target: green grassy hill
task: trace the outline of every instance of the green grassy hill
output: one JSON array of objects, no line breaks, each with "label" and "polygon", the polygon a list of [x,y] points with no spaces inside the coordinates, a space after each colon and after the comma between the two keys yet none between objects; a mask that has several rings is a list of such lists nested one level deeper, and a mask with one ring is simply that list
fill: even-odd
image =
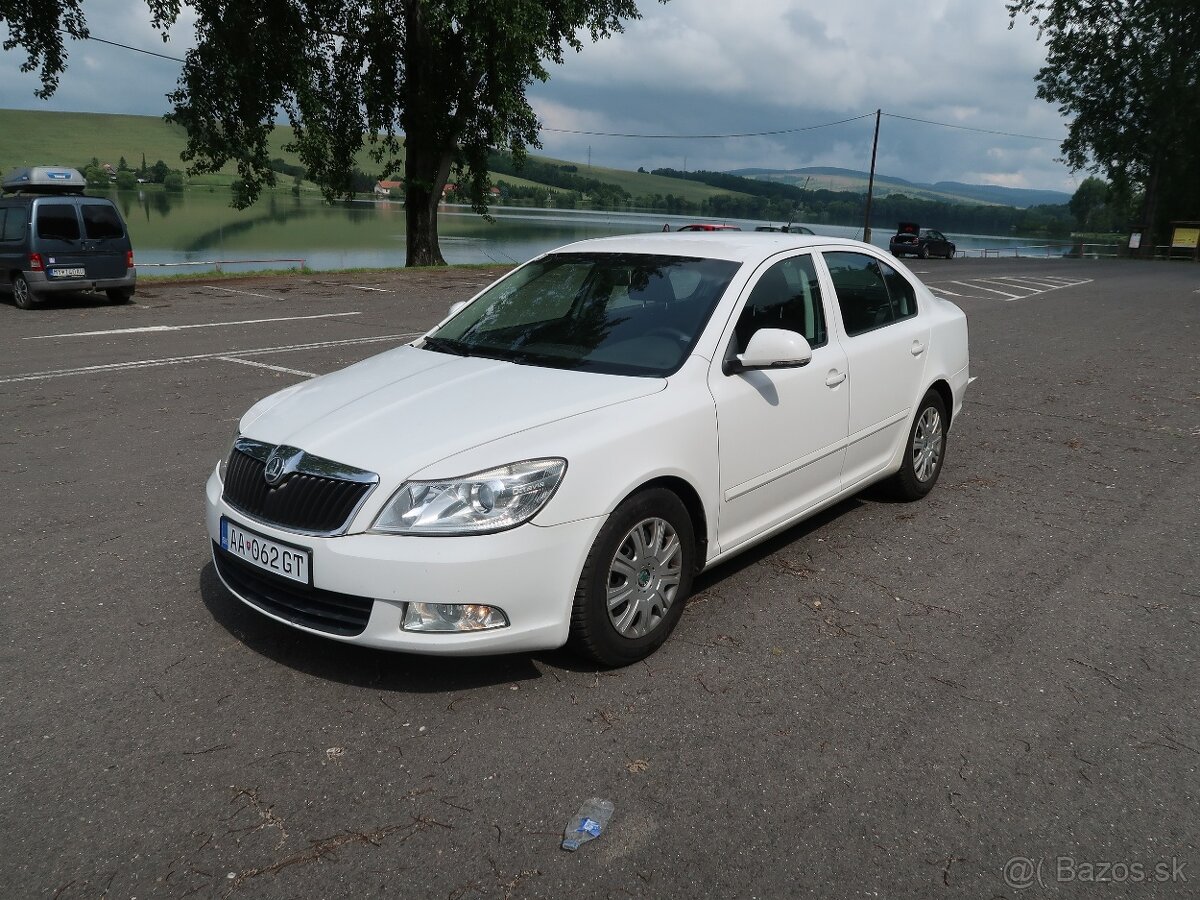
[{"label": "green grassy hill", "polygon": [[[161,117],[0,109],[0,173],[19,166],[46,165],[82,166],[93,158],[116,166],[122,156],[131,167],[140,167],[143,154],[149,166],[161,159],[172,168],[185,168],[179,157],[187,144],[184,128],[165,122]],[[694,182],[596,166],[588,166],[542,157],[533,158],[555,165],[577,165],[578,174],[620,186],[634,196],[669,193],[693,202],[729,192]],[[289,127],[277,126],[274,130],[271,155],[298,166],[297,156],[283,149],[293,136]],[[188,179],[193,186],[228,185],[236,176],[235,165],[229,164],[218,174]],[[357,164],[362,171],[374,174],[381,169],[365,150],[358,153]],[[520,186],[545,186],[518,176],[500,175],[495,177]],[[281,176],[280,183],[290,185],[289,179]]]},{"label": "green grassy hill", "polygon": [[[660,194],[664,196],[670,194],[695,203],[719,194],[732,194],[733,192],[696,182],[642,173],[583,164],[530,154],[532,158],[544,163],[561,166],[576,166],[578,171],[573,173],[586,178],[595,178],[603,182],[619,186],[634,196]],[[505,180],[511,180],[508,175],[497,176]],[[747,196],[741,193],[736,196]]]}]

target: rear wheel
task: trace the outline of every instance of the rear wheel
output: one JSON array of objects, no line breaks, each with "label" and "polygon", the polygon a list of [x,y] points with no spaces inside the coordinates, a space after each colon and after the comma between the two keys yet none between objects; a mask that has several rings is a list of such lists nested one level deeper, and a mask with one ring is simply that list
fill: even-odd
[{"label": "rear wheel", "polygon": [[664,643],[681,617],[691,586],[695,565],[695,543],[693,527],[685,506],[673,492],[657,487],[629,498],[612,514],[596,538],[578,583],[572,614],[570,645],[579,653],[601,664],[612,666],[628,665],[646,657]]},{"label": "rear wheel", "polygon": [[893,496],[902,500],[917,500],[929,493],[937,482],[944,462],[946,449],[946,409],[941,397],[936,391],[930,390],[922,400],[910,432],[901,468],[886,485]]},{"label": "rear wheel", "polygon": [[114,304],[124,304],[130,302],[134,294],[133,289],[125,288],[119,289],[110,289],[105,292],[110,303]]},{"label": "rear wheel", "polygon": [[11,284],[14,301],[17,307],[24,310],[29,310],[34,308],[36,304],[36,299],[27,281],[22,273],[18,273],[13,275]]}]

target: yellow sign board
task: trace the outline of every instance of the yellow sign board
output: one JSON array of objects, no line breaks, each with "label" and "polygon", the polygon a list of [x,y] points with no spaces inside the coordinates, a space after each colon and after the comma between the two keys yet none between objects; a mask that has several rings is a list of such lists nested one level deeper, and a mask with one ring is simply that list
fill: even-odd
[{"label": "yellow sign board", "polygon": [[1200,228],[1196,227],[1176,227],[1173,233],[1172,248],[1180,248],[1193,249],[1200,245]]}]

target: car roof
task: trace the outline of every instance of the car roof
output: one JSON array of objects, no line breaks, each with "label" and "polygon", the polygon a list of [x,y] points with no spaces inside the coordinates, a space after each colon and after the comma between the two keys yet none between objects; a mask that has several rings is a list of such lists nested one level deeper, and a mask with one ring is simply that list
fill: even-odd
[{"label": "car roof", "polygon": [[549,253],[618,253],[666,255],[721,259],[740,262],[757,263],[787,250],[817,247],[831,247],[845,249],[870,249],[880,253],[879,248],[850,239],[792,233],[741,231],[721,231],[717,232],[656,232],[589,239],[557,248]]}]

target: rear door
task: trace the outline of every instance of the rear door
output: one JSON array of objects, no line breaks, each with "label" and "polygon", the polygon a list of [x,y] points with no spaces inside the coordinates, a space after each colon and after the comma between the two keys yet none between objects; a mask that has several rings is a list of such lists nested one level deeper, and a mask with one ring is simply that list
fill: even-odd
[{"label": "rear door", "polygon": [[34,207],[32,250],[41,255],[47,278],[49,282],[72,281],[82,281],[88,277],[87,264],[87,255],[84,250],[82,228],[76,203],[69,199],[47,199],[38,199]]},{"label": "rear door", "polygon": [[79,205],[83,226],[83,249],[87,258],[86,265],[89,278],[100,279],[121,278],[127,274],[127,254],[130,244],[123,221],[114,205],[109,200],[95,199],[82,199]]},{"label": "rear door", "polygon": [[823,256],[836,296],[848,365],[850,401],[848,439],[842,482],[847,488],[880,473],[893,458],[900,441],[906,438],[913,408],[920,398],[930,336],[928,315],[921,315],[914,286],[897,270],[875,255],[854,251],[826,251]]}]

